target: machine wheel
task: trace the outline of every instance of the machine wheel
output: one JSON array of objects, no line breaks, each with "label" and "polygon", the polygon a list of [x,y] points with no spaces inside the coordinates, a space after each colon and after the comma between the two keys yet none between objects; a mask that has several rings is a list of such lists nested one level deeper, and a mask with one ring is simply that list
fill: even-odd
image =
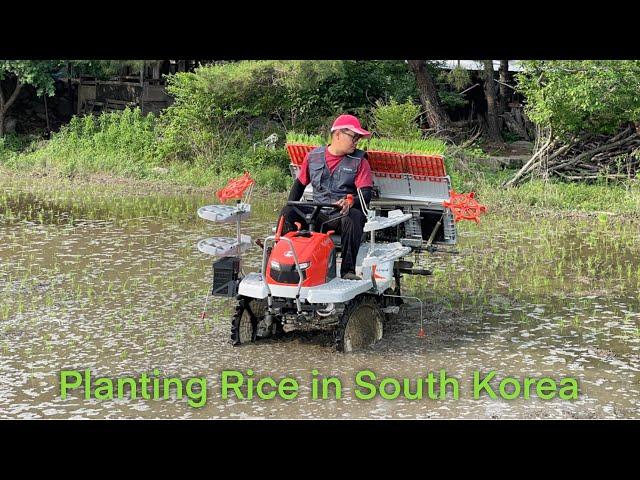
[{"label": "machine wheel", "polygon": [[263,300],[259,300],[241,296],[236,306],[234,315],[232,320],[231,331],[231,341],[234,346],[256,341],[258,326],[259,321],[263,319],[266,309],[266,302]]},{"label": "machine wheel", "polygon": [[339,322],[339,325],[336,331],[336,347],[338,351],[347,353],[365,348],[374,344],[382,338],[383,332],[383,323],[384,315],[376,299],[370,296],[361,296],[355,298],[347,304]]}]

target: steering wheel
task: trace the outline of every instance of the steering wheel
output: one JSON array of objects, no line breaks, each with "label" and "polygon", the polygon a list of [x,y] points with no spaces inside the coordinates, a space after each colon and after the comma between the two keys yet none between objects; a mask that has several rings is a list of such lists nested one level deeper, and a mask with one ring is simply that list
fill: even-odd
[{"label": "steering wheel", "polygon": [[[301,216],[305,219],[309,226],[309,232],[314,231],[315,224],[318,216],[320,212],[323,208],[330,208],[336,210],[341,210],[342,207],[340,205],[333,203],[310,202],[302,201],[287,201],[287,206],[292,206],[295,211]],[[310,206],[315,207],[311,213],[306,213],[297,207],[300,206]],[[302,234],[305,232],[301,230]]]}]

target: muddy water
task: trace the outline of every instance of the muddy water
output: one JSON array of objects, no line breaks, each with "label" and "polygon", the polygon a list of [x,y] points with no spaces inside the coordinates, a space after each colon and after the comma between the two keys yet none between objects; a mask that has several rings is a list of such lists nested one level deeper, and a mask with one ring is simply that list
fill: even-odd
[{"label": "muddy water", "polygon": [[[383,340],[368,351],[347,355],[334,352],[327,334],[293,335],[236,348],[228,343],[232,302],[217,298],[210,299],[205,320],[200,317],[210,279],[211,259],[197,251],[195,242],[208,235],[233,235],[233,227],[216,227],[196,217],[186,222],[165,222],[160,219],[41,221],[37,218],[12,220],[0,215],[0,418],[563,418],[640,418],[640,257],[637,225],[599,217],[563,219],[487,215],[480,225],[460,225],[459,255],[439,253],[423,260],[436,271],[432,277],[407,279],[405,292],[425,301],[425,338],[418,337],[419,307],[409,303],[387,324]],[[94,377],[135,376],[158,369],[162,377],[207,377],[209,384],[206,406],[191,408],[184,399],[150,400],[84,400],[81,391],[72,392],[66,400],[60,398],[58,378],[60,370],[90,369]],[[413,400],[376,398],[366,401],[355,398],[354,374],[367,368],[381,377],[416,378],[442,369],[460,381],[459,398]],[[514,399],[472,398],[471,379],[475,370],[497,372],[496,377],[575,377],[581,390],[577,400]],[[295,400],[220,399],[220,371],[253,369],[255,376],[294,377],[300,382],[300,394]],[[310,400],[311,370],[343,380],[342,399]],[[274,209],[265,205],[244,229],[255,238],[269,233]],[[252,248],[245,262],[247,272],[258,268],[260,250]]]}]

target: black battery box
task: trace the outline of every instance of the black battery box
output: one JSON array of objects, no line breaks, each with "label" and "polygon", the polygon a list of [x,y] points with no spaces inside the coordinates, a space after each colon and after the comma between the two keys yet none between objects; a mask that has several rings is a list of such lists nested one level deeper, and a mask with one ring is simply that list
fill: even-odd
[{"label": "black battery box", "polygon": [[240,270],[240,258],[236,257],[223,257],[223,258],[214,262],[212,266],[213,270],[213,281],[211,294],[213,295],[227,297],[233,297],[237,294],[238,282]]}]

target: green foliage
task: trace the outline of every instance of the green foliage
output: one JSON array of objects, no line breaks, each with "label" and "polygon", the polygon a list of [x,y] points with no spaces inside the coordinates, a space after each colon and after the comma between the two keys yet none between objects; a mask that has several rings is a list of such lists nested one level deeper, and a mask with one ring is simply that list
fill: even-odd
[{"label": "green foliage", "polygon": [[123,69],[127,68],[134,72],[139,72],[143,66],[145,62],[144,60],[76,60],[68,62],[73,69],[74,75],[80,75],[93,76],[105,80],[120,75]]},{"label": "green foliage", "polygon": [[378,100],[373,111],[375,125],[375,130],[378,135],[385,138],[393,138],[407,140],[416,140],[420,138],[422,133],[416,121],[421,113],[421,107],[410,101],[401,104],[392,98],[388,104]]},{"label": "green foliage", "polygon": [[451,70],[445,75],[445,79],[455,90],[460,91],[464,90],[471,82],[470,72],[462,67],[457,66]]},{"label": "green foliage", "polygon": [[462,67],[456,67],[449,71],[442,69],[436,69],[436,66],[443,66],[436,62],[427,62],[428,69],[430,69],[438,90],[438,96],[442,105],[446,108],[453,109],[464,107],[468,102],[463,95],[457,92],[464,90],[471,82],[470,72]]},{"label": "green foliage", "polygon": [[192,73],[179,73],[168,77],[168,91],[176,100],[162,115],[163,135],[162,153],[185,158],[220,156],[229,145],[237,146],[245,136],[251,119],[259,117],[280,119],[291,124],[301,115],[306,114],[300,92],[309,90],[316,84],[334,72],[338,62],[279,61],[244,61],[218,65],[204,65]]},{"label": "green foliage", "polygon": [[134,109],[128,108],[121,112],[103,113],[97,117],[90,115],[82,117],[75,117],[57,133],[53,137],[44,148],[30,155],[32,160],[61,167],[67,174],[72,174],[79,170],[96,172],[101,171],[132,174],[143,177],[145,171],[158,164],[159,159],[156,150],[156,118],[151,114],[144,117],[138,108]]},{"label": "green foliage", "polygon": [[[247,138],[252,120],[258,118],[292,123],[305,111],[301,108],[299,92],[307,90],[335,71],[337,62],[272,61],[242,61],[232,63],[202,66],[193,73],[181,73],[168,77],[168,91],[175,97],[175,102],[162,115],[163,134],[162,151],[165,155],[191,159],[201,157],[215,158],[223,154],[227,148],[251,145],[254,138]],[[261,136],[266,132],[258,130],[254,135]]]},{"label": "green foliage", "polygon": [[415,97],[417,93],[415,79],[403,61],[336,61],[330,75],[308,88],[299,90],[296,94],[296,100],[295,104],[302,116],[296,123],[292,122],[291,127],[303,126],[309,129],[317,129],[325,124],[339,113],[348,113],[363,116],[367,113],[369,106],[379,99],[393,97],[403,102]]},{"label": "green foliage", "polygon": [[163,155],[182,160],[223,155],[228,146],[240,146],[244,137],[249,146],[258,135],[263,138],[274,131],[263,130],[252,131],[249,127],[256,118],[278,123],[280,132],[295,128],[310,131],[319,131],[327,126],[338,113],[349,113],[364,116],[369,106],[376,100],[390,95],[403,101],[415,95],[415,81],[402,61],[301,61],[263,60],[259,61],[244,61],[202,66],[192,73],[179,73],[168,77],[168,90],[176,102],[162,114],[163,135],[161,149]]},{"label": "green foliage", "polygon": [[0,60],[0,82],[9,76],[15,76],[19,82],[25,85],[31,85],[35,87],[38,95],[40,96],[44,95],[53,96],[55,92],[53,75],[59,71],[62,65],[62,60]]},{"label": "green foliage", "polygon": [[457,92],[453,92],[445,90],[440,90],[438,94],[441,102],[446,108],[450,108],[452,109],[464,107],[468,102],[464,97],[464,96]]},{"label": "green foliage", "polygon": [[621,61],[613,60],[582,60],[578,61],[521,61],[524,70],[516,76],[518,83],[518,89],[526,98],[526,111],[531,120],[542,126],[550,127],[560,134],[587,132],[612,133],[627,122],[636,122],[640,120],[640,61],[636,60]]},{"label": "green foliage", "polygon": [[0,140],[0,159],[3,155],[7,155],[19,153],[31,146],[36,139],[36,137],[31,135],[20,135],[13,133],[4,135]]}]

